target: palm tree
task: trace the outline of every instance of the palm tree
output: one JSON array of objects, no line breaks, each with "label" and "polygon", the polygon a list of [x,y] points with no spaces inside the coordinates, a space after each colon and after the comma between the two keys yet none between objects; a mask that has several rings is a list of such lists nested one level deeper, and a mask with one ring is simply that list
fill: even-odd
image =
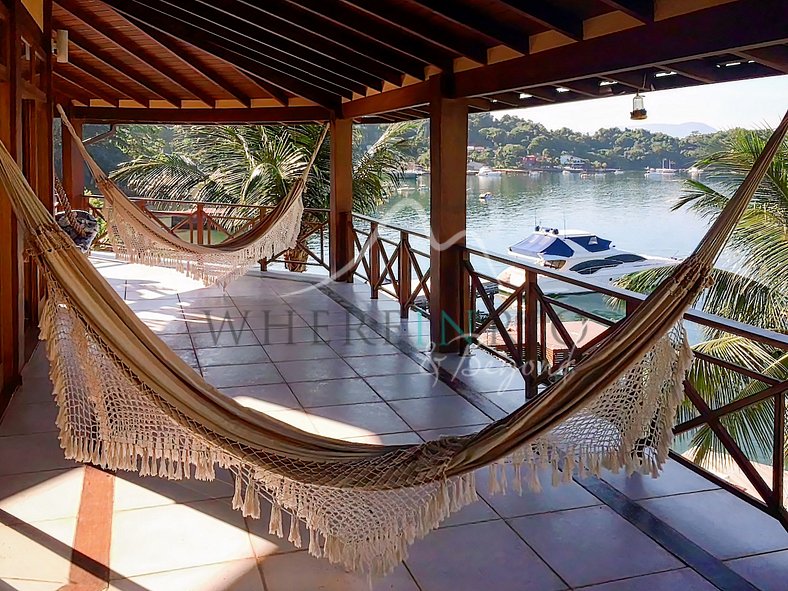
[{"label": "palm tree", "polygon": [[[788,333],[788,142],[784,142],[764,180],[731,237],[727,254],[736,261],[737,272],[714,269],[713,284],[701,297],[698,305],[705,311],[783,334]],[[730,137],[724,149],[697,163],[707,172],[708,184],[693,180],[688,180],[685,194],[673,208],[688,207],[705,218],[714,218],[720,213],[763,149],[769,132],[740,130]],[[704,341],[694,346],[696,351],[781,380],[788,379],[788,354],[746,338],[706,327]],[[768,399],[723,417],[721,421],[748,457],[763,460],[771,457],[773,446],[774,404]],[[696,390],[713,409],[766,389],[766,384],[696,358],[689,377]],[[707,426],[692,432],[690,443],[696,462],[714,465],[729,462],[725,448]],[[667,272],[664,268],[624,277],[618,285],[641,292],[650,292]],[[678,421],[688,420],[697,415],[688,401],[679,411]],[[784,443],[784,452],[788,458],[788,438]]]},{"label": "palm tree", "polygon": [[[171,152],[143,153],[114,170],[112,177],[138,194],[165,200],[191,200],[221,204],[260,206],[273,206],[286,195],[291,184],[301,175],[313,152],[323,129],[320,125],[262,126],[216,125],[183,127],[175,132]],[[385,127],[377,140],[370,146],[360,146],[361,133],[357,130],[354,134],[353,211],[369,212],[384,201],[401,180],[413,136],[414,126],[410,123],[397,123]],[[329,174],[329,139],[320,147],[303,196],[305,208],[328,208],[330,191]],[[307,252],[297,247],[285,255],[290,271],[305,271]],[[315,223],[323,220],[326,214],[307,212],[302,221],[302,238],[306,237]],[[234,208],[234,217],[253,217],[253,209],[246,210]],[[240,229],[245,222],[228,222],[227,229],[233,231]]]}]

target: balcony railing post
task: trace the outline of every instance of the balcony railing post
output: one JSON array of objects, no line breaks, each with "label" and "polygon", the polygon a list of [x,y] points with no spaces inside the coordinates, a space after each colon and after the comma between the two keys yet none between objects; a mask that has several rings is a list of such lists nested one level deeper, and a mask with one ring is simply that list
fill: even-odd
[{"label": "balcony railing post", "polygon": [[537,393],[538,359],[538,321],[539,315],[538,311],[537,274],[532,271],[526,271],[525,276],[527,286],[526,290],[525,323],[525,340],[526,358],[524,366],[525,395],[526,399],[534,398]]},{"label": "balcony railing post", "polygon": [[398,265],[399,277],[399,291],[400,315],[402,319],[408,317],[408,302],[412,293],[411,276],[410,245],[407,232],[401,230],[400,237]]},{"label": "balcony railing post", "polygon": [[378,299],[379,286],[380,282],[380,258],[381,260],[380,250],[381,246],[378,237],[378,224],[375,222],[370,222],[370,237],[369,262],[370,268],[369,277],[369,281],[371,289],[371,299]]},{"label": "balcony railing post", "polygon": [[204,205],[200,202],[196,207],[195,218],[196,216],[197,232],[197,242],[200,246],[204,244],[204,225],[205,221],[204,212]]}]

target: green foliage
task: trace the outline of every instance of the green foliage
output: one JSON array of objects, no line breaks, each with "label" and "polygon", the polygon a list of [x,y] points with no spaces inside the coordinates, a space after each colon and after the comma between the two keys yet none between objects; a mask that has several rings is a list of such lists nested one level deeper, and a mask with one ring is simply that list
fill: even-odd
[{"label": "green foliage", "polygon": [[[322,125],[263,126],[216,125],[212,126],[182,126],[170,131],[171,141],[159,130],[151,130],[139,141],[131,141],[137,129],[116,138],[118,142],[132,159],[121,164],[112,172],[112,177],[126,186],[134,193],[152,198],[250,205],[272,205],[284,197],[293,181],[302,174],[322,132]],[[399,183],[417,130],[411,123],[397,123],[380,128],[380,135],[369,144],[364,145],[365,135],[357,128],[354,132],[354,210],[367,212],[380,204]],[[330,188],[329,182],[330,148],[328,138],[319,151],[304,194],[305,206],[312,208],[328,208]]]},{"label": "green foliage", "polygon": [[[739,266],[737,272],[715,269],[712,286],[702,295],[700,305],[704,311],[783,334],[788,334],[788,142],[784,142],[747,210],[732,234],[729,244]],[[735,130],[724,137],[712,137],[709,144],[721,148],[698,162],[706,170],[708,182],[688,181],[685,193],[674,208],[688,207],[704,217],[712,219],[719,215],[763,149],[769,131]],[[694,346],[695,350],[754,371],[782,380],[788,379],[788,355],[763,344],[713,329],[706,329],[706,341]],[[721,419],[739,445],[750,458],[766,461],[772,456],[774,407],[770,400],[751,405]],[[763,390],[766,384],[696,358],[690,377],[696,389],[712,408],[717,408]],[[729,461],[726,450],[707,426],[693,432],[690,442],[697,461],[714,465]],[[650,292],[668,272],[664,268],[625,277],[619,282],[621,286],[641,292]],[[680,411],[679,421],[694,417],[691,405],[685,404]],[[783,445],[788,458],[788,439]]]},{"label": "green foliage", "polygon": [[[496,119],[491,113],[482,113],[469,116],[468,145],[485,148],[485,152],[474,152],[473,159],[480,163],[502,168],[512,168],[521,166],[523,156],[530,154],[542,157],[547,164],[557,164],[561,155],[567,153],[614,168],[635,170],[647,167],[661,167],[664,159],[672,161],[675,167],[684,168],[716,151],[733,132],[721,132],[706,135],[694,134],[682,139],[642,129],[627,129],[613,128],[601,129],[592,134],[579,133],[568,128],[550,130],[538,123],[508,114]],[[428,134],[422,131],[413,139],[416,155],[412,160],[428,165],[429,158]],[[426,121],[418,123],[423,131],[426,127]]]}]

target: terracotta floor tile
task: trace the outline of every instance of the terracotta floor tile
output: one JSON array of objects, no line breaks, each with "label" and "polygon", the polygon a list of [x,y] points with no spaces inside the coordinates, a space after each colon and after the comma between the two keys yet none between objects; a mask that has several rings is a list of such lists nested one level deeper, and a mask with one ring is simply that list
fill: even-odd
[{"label": "terracotta floor tile", "polygon": [[24,522],[34,522],[60,519],[77,518],[83,486],[84,466],[69,469],[45,471],[3,476],[0,480],[0,510],[9,514],[11,518]]}]

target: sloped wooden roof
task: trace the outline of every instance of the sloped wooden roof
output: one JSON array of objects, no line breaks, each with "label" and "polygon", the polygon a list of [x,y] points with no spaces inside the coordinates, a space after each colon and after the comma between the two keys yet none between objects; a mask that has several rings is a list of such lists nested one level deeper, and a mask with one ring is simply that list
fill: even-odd
[{"label": "sloped wooden roof", "polygon": [[599,0],[264,0],[55,0],[52,26],[69,31],[69,62],[55,64],[54,84],[59,100],[69,102],[81,115],[106,120],[219,120],[325,118],[332,113],[373,121],[392,121],[426,116],[430,76],[443,71],[444,86],[457,97],[472,97],[471,110],[525,107],[598,97],[788,73],[788,4],[783,0]]}]

